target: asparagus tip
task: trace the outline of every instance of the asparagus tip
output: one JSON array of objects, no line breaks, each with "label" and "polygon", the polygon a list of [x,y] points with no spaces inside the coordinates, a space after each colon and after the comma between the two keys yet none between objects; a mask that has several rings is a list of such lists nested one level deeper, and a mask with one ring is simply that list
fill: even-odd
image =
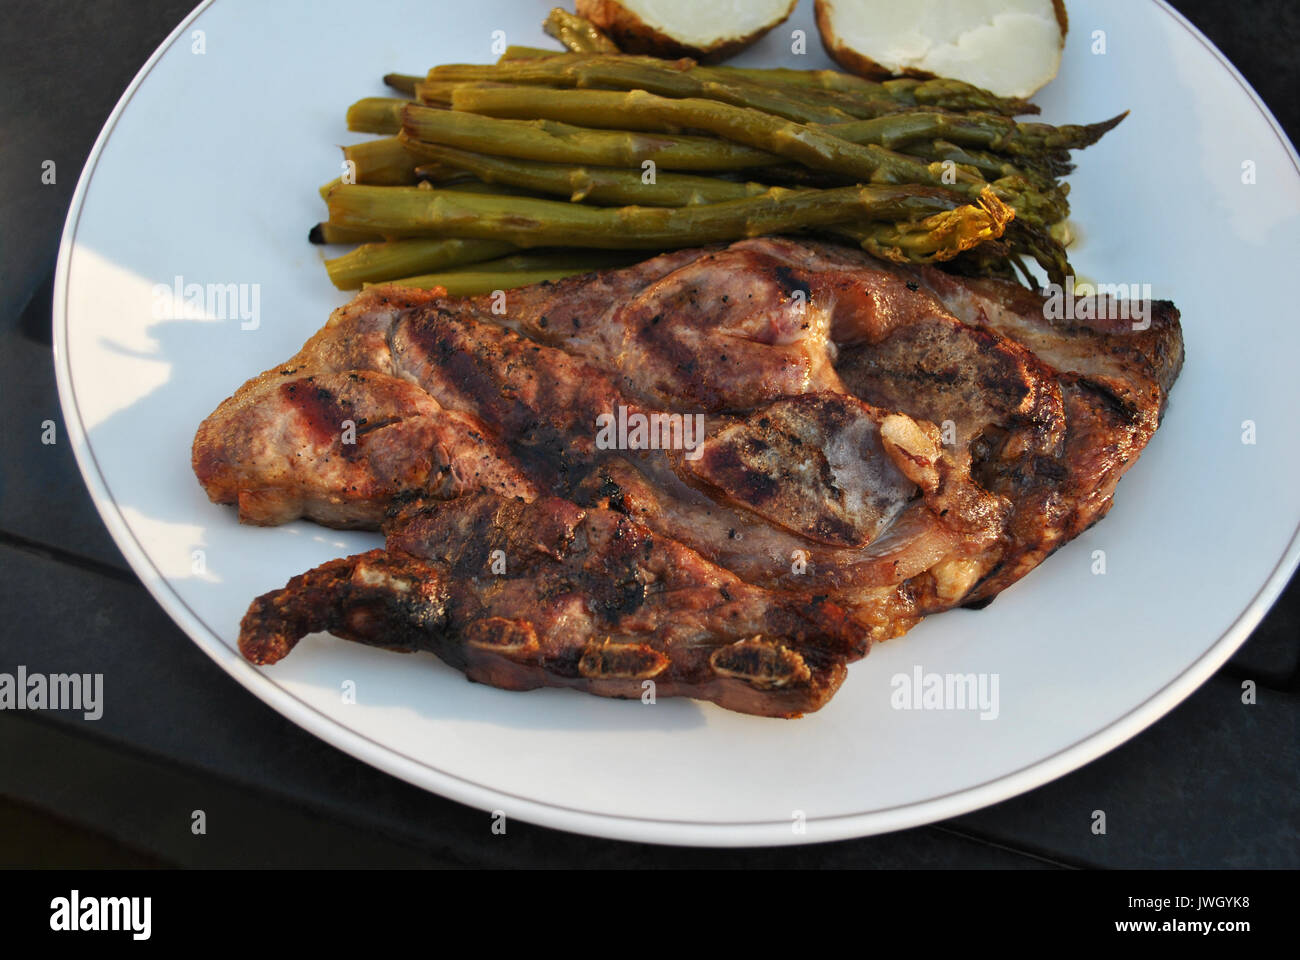
[{"label": "asparagus tip", "polygon": [[1130,111],[1126,110],[1111,118],[1082,128],[1084,132],[1083,142],[1079,143],[1080,147],[1088,146],[1096,143],[1106,134],[1116,127],[1129,115]]}]

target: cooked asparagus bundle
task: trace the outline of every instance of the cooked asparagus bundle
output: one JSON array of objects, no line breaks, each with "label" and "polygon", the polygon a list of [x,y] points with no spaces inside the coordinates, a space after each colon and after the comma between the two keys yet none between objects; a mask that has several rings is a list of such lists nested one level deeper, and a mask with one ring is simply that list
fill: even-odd
[{"label": "cooked asparagus bundle", "polygon": [[456,112],[467,111],[506,118],[541,117],[568,123],[581,122],[596,127],[623,127],[633,124],[643,130],[700,129],[753,149],[764,149],[817,170],[840,174],[866,184],[914,184],[955,190],[974,201],[989,186],[1020,215],[1042,225],[1058,221],[1069,212],[1061,197],[1037,192],[1027,181],[1004,177],[990,185],[969,168],[925,163],[875,144],[861,145],[830,132],[830,128],[795,122],[754,109],[698,98],[671,99],[640,90],[622,91],[533,88],[467,84],[457,87],[452,101]]},{"label": "cooked asparagus bundle", "polygon": [[389,73],[383,81],[402,97],[366,97],[347,110],[348,127],[383,138],[343,148],[356,176],[322,186],[331,217],[311,231],[314,242],[353,240],[364,245],[326,263],[332,280],[341,288],[395,280],[469,294],[607,266],[592,251],[660,250],[777,232],[826,232],[891,260],[950,263],[960,272],[1013,277],[1028,256],[1058,282],[1070,269],[1059,232],[1069,212],[1068,186],[1059,179],[1073,169],[1070,151],[1091,145],[1124,118],[1067,127],[1015,121],[1015,115],[1038,112],[1035,106],[946,78],[872,81],[838,71],[720,67],[620,54],[613,42],[590,22],[556,7],[544,26],[569,52],[511,46],[495,65],[438,65],[423,75]]}]

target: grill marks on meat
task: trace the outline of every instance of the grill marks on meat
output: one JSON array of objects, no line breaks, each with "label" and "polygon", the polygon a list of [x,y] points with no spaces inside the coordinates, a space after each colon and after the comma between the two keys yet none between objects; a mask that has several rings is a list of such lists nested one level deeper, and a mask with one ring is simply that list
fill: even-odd
[{"label": "grill marks on meat", "polygon": [[335,527],[377,529],[393,499],[415,495],[449,498],[471,491],[488,490],[504,496],[531,499],[540,491],[508,448],[469,413],[444,408],[420,385],[396,375],[388,339],[393,325],[411,309],[431,299],[419,291],[389,289],[341,307],[293,359],[247,382],[199,426],[191,452],[194,472],[213,502],[237,505],[241,522],[273,526],[303,516]]},{"label": "grill marks on meat", "polygon": [[453,309],[448,305],[429,305],[396,325],[391,336],[394,364],[440,404],[472,414],[509,442],[551,486],[563,491],[575,470],[583,473],[595,450],[595,426],[598,416],[629,402],[597,366],[557,349],[536,344],[493,323]]},{"label": "grill marks on meat", "polygon": [[869,545],[917,493],[917,488],[886,453],[879,426],[886,416],[854,398],[833,394],[807,394],[771,403],[755,416],[732,422],[712,434],[700,448],[698,459],[681,458],[681,466],[688,478],[715,492],[723,501],[750,510],[769,523],[791,531],[818,543],[844,547]]},{"label": "grill marks on meat", "polygon": [[[324,629],[374,645],[431,650],[473,679],[512,689],[561,684],[608,696],[640,696],[642,681],[653,678],[659,696],[688,695],[754,714],[786,716],[820,707],[870,642],[900,635],[926,614],[991,598],[1108,511],[1116,484],[1154,432],[1183,356],[1176,309],[1157,301],[1149,329],[1135,332],[1127,321],[1047,322],[1040,297],[1017,286],[880,263],[853,249],[763,237],[718,249],[679,251],[627,268],[509,292],[507,316],[494,315],[490,299],[449,300],[398,288],[372,288],[338,311],[294,360],[249,382],[199,428],[194,468],[215,502],[238,503],[243,521],[270,523],[303,515],[330,524],[376,527],[387,512],[388,548],[320,567],[255,602],[242,628],[241,649],[257,663],[277,661],[304,633]],[[703,442],[693,450],[606,450],[595,444],[597,418],[621,407],[630,415],[704,414]],[[340,445],[336,423],[356,423],[356,445]],[[496,549],[507,571],[487,572]]]},{"label": "grill marks on meat", "polygon": [[271,525],[306,516],[337,527],[376,528],[393,499],[414,493],[446,499],[473,490],[492,490],[507,496],[535,497],[537,488],[505,445],[490,435],[475,417],[444,408],[413,383],[369,371],[299,375],[286,372],[247,386],[201,426],[194,444],[193,469],[214,502],[236,504],[242,522]]},{"label": "grill marks on meat", "polygon": [[1018,434],[992,420],[974,469],[987,489],[1006,498],[1013,508],[1004,537],[1007,544],[996,566],[966,598],[974,603],[990,599],[1110,511],[1116,486],[1155,432],[1184,359],[1178,310],[1168,301],[1150,301],[1145,330],[1135,321],[1133,309],[1096,309],[1097,319],[1066,321],[1047,320],[1041,297],[1015,285],[983,280],[960,281],[930,267],[913,271],[923,288],[931,291],[960,322],[1018,344],[1031,352],[1045,379],[1060,391],[1061,427],[1053,426],[1049,438],[1032,430]]},{"label": "grill marks on meat", "polygon": [[[1041,558],[1044,544],[1058,541],[1059,514],[1069,509],[1050,483],[1036,483],[1041,472],[1054,470],[1065,451],[1066,413],[1061,384],[1052,372],[1021,346],[983,328],[964,325],[944,313],[894,327],[879,340],[863,342],[845,351],[839,368],[846,385],[866,401],[940,425],[947,435],[949,455],[959,476],[973,476],[980,489],[999,498],[1022,524],[1004,537],[996,562],[1009,570],[1016,552]],[[993,567],[987,562],[961,568],[959,578],[937,585],[935,603],[923,605],[922,612],[932,612],[949,607],[957,588],[973,586],[972,575],[984,577]],[[963,520],[965,513],[956,511],[951,521]]]},{"label": "grill marks on meat", "polygon": [[[674,252],[622,272],[620,281],[600,280],[593,290],[590,277],[567,278],[551,286],[511,292],[509,315],[493,319],[532,339],[584,357],[611,374],[621,389],[639,404],[665,410],[740,412],[779,398],[820,391],[844,392],[832,365],[835,350],[830,338],[831,311],[808,306],[811,299],[828,302],[829,282],[793,274],[784,260],[771,255],[759,241],[746,241],[721,250]],[[470,302],[485,316],[491,303],[484,297]]]},{"label": "grill marks on meat", "polygon": [[[565,500],[546,497],[527,503],[474,493],[438,506],[407,507],[384,549],[328,563],[255,600],[241,626],[240,649],[247,658],[259,664],[276,663],[307,633],[325,629],[351,640],[402,650],[429,650],[476,681],[516,691],[548,686],[574,687],[607,697],[640,698],[646,680],[654,680],[656,696],[691,696],[744,712],[770,716],[792,716],[820,708],[844,680],[846,658],[865,652],[860,629],[840,608],[822,598],[773,593],[753,586],[675,542],[659,538],[625,515],[602,508],[582,509]],[[508,558],[503,572],[492,571],[495,551]]]}]

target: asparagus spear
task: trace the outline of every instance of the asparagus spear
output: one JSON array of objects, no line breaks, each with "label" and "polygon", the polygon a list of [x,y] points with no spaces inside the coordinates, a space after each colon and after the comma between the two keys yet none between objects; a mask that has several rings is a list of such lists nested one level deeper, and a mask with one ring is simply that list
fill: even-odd
[{"label": "asparagus spear", "polygon": [[1053,283],[1064,284],[1066,276],[1072,273],[1064,246],[1052,236],[1047,228],[1016,222],[1014,231],[1009,224],[1005,239],[1009,247],[1014,251],[1024,253],[1034,258],[1044,269]]},{"label": "asparagus spear", "polygon": [[[843,71],[778,68],[748,68],[721,66],[695,69],[705,70],[719,78],[743,79],[754,83],[783,88],[788,94],[793,88],[847,95],[847,101],[835,97],[832,102],[843,109],[845,103],[880,104],[887,101],[901,107],[926,106],[960,111],[975,110],[1010,116],[1039,113],[1038,106],[1020,99],[1000,97],[988,91],[960,81],[943,78],[923,81],[909,78],[882,82],[872,81]],[[522,46],[510,46],[498,62],[566,57],[562,52]]]},{"label": "asparagus spear", "polygon": [[505,62],[494,65],[442,65],[429,70],[429,81],[483,82],[587,88],[593,87],[645,91],[666,97],[710,99],[740,107],[751,108],[803,123],[832,123],[851,120],[854,115],[798,92],[792,95],[778,86],[760,84],[695,66],[691,60],[671,62],[651,57],[605,56],[567,56]]},{"label": "asparagus spear", "polygon": [[780,158],[765,151],[707,137],[679,135],[655,135],[626,131],[595,130],[544,120],[499,119],[468,112],[438,110],[410,104],[403,112],[403,144],[413,153],[423,158],[421,142],[526,159],[564,163],[588,163],[605,166],[641,167],[645,161],[653,161],[659,169],[699,171],[738,170],[780,162]]},{"label": "asparagus spear", "polygon": [[[776,71],[743,71],[732,68],[712,66],[693,66],[691,71],[701,78],[721,83],[743,83],[750,87],[766,87],[780,92],[785,98],[810,106],[831,107],[852,118],[872,118],[892,113],[913,109],[913,105],[903,103],[878,86],[869,86],[854,91],[833,89],[789,82],[778,77],[759,78],[752,75]],[[805,119],[792,115],[789,119]],[[818,122],[808,118],[805,122]],[[788,71],[795,74],[803,71]]]},{"label": "asparagus spear", "polygon": [[927,80],[901,78],[880,83],[890,96],[902,103],[913,105],[940,107],[947,109],[983,111],[1011,116],[1023,114],[1037,114],[1041,110],[1037,106],[1021,99],[999,97],[986,90],[958,80],[947,78],[935,78]]},{"label": "asparagus spear", "polygon": [[433,81],[422,79],[415,84],[415,98],[421,103],[445,108],[451,105],[451,97],[457,83],[450,81]]},{"label": "asparagus spear", "polygon": [[867,80],[852,74],[831,70],[803,70],[783,68],[753,69],[726,66],[713,69],[736,74],[756,82],[796,86],[842,93],[870,99],[887,98],[902,106],[929,106],[961,111],[976,110],[1009,116],[1040,112],[1038,107],[1024,100],[1000,97],[988,91],[960,81],[943,78],[925,81],[909,78],[879,82]]},{"label": "asparagus spear", "polygon": [[[1019,283],[1021,278],[1016,268],[1024,269],[1020,255],[1012,251],[1003,240],[987,241],[955,258],[946,265],[949,272],[957,275],[1008,280],[1014,283]],[[1027,272],[1033,286],[1038,286]]]},{"label": "asparagus spear", "polygon": [[546,33],[562,43],[570,51],[582,53],[618,53],[618,47],[610,38],[589,21],[556,6],[550,13],[542,25]]},{"label": "asparagus spear", "polygon": [[540,196],[539,192],[503,183],[490,183],[473,177],[462,180],[456,180],[436,185],[438,189],[454,192],[490,195],[500,197],[509,196],[532,197],[536,198]]},{"label": "asparagus spear", "polygon": [[535,59],[565,55],[563,51],[557,51],[520,45],[509,45],[497,62]]},{"label": "asparagus spear", "polygon": [[370,97],[361,99],[348,108],[347,115],[348,130],[385,135],[395,135],[401,128],[401,110],[409,101],[403,99]]},{"label": "asparagus spear", "polygon": [[612,267],[628,266],[640,259],[640,255],[632,256],[625,252],[605,253],[582,250],[565,250],[553,252],[516,254],[462,268],[435,272],[389,281],[404,286],[414,286],[426,289],[442,286],[449,296],[470,296],[583,274]]},{"label": "asparagus spear", "polygon": [[382,234],[375,230],[357,229],[342,227],[326,222],[321,222],[311,228],[308,235],[309,242],[316,245],[331,244],[347,244],[381,242],[385,239]]},{"label": "asparagus spear", "polygon": [[510,253],[516,249],[513,245],[500,241],[478,239],[438,238],[417,238],[387,242],[366,243],[343,255],[324,262],[332,283],[340,290],[360,288],[364,283],[377,282],[484,261]]},{"label": "asparagus spear", "polygon": [[422,148],[424,156],[443,164],[471,172],[482,180],[492,184],[506,184],[565,197],[574,202],[586,201],[599,204],[633,204],[674,207],[736,200],[765,193],[769,187],[758,183],[745,183],[679,173],[657,173],[649,182],[641,171],[597,166],[556,164],[507,158],[430,145]]},{"label": "asparagus spear", "polygon": [[950,211],[935,239],[937,247],[954,256],[968,245],[1001,234],[1013,213],[988,190],[974,206],[945,191],[912,186],[859,186],[825,190],[787,190],[776,187],[759,196],[707,205],[676,208],[626,207],[600,208],[566,202],[516,197],[504,198],[407,187],[346,186],[333,189],[329,198],[330,222],[337,226],[400,236],[430,235],[504,240],[522,247],[562,245],[611,249],[668,249],[838,223],[884,220],[908,225]]},{"label": "asparagus spear", "polygon": [[416,159],[404,149],[397,137],[388,137],[343,147],[344,159],[354,164],[355,182],[379,185],[397,185],[414,184],[417,179],[415,173]]},{"label": "asparagus spear", "polygon": [[587,267],[555,267],[526,270],[493,270],[485,263],[482,270],[466,270],[427,274],[388,281],[399,285],[424,289],[445,288],[447,296],[458,297],[474,296],[545,282],[554,282],[570,276],[591,272]]},{"label": "asparagus spear", "polygon": [[456,269],[479,271],[484,270],[509,271],[558,268],[591,271],[635,264],[644,258],[643,254],[633,251],[606,251],[578,248],[556,248],[541,250],[532,250],[513,253],[487,262]]},{"label": "asparagus spear", "polygon": [[944,139],[960,145],[977,147],[1020,157],[1053,156],[1063,151],[1090,146],[1125,118],[1127,111],[1106,121],[1087,125],[1069,125],[1057,127],[1040,123],[1017,123],[1011,119],[985,114],[958,115],[947,113],[915,111],[831,125],[827,129],[835,135],[859,144],[873,143],[892,149],[919,140]]},{"label": "asparagus spear", "polygon": [[761,177],[763,182],[776,186],[826,188],[854,185],[855,180],[841,175],[814,170],[797,163],[780,163],[756,169],[751,174]]},{"label": "asparagus spear", "polygon": [[322,200],[327,202],[330,191],[336,186],[342,183],[341,178],[334,178],[334,179],[322,185],[318,191]]},{"label": "asparagus spear", "polygon": [[760,83],[796,86],[812,89],[839,91],[853,93],[874,93],[882,89],[880,84],[855,75],[832,70],[811,70],[787,68],[747,68],[731,66],[720,66],[715,69]]},{"label": "asparagus spear", "polygon": [[[418,181],[428,181],[436,185],[467,179],[468,175],[464,171],[435,162],[426,160],[420,154],[417,158],[418,163],[414,170]],[[413,152],[411,156],[416,156]]]},{"label": "asparagus spear", "polygon": [[947,160],[974,168],[987,180],[995,180],[1004,177],[1022,177],[1039,190],[1045,192],[1065,192],[1068,188],[1063,184],[1058,184],[1056,177],[1068,172],[1073,167],[1069,164],[1059,164],[1055,161],[1022,158],[1016,163],[996,154],[962,147],[944,140],[911,143],[899,148],[903,152],[933,162],[942,162]]},{"label": "asparagus spear", "polygon": [[414,98],[416,84],[424,80],[424,77],[395,73],[390,73],[383,76],[383,81],[387,86],[404,94],[409,98]]}]

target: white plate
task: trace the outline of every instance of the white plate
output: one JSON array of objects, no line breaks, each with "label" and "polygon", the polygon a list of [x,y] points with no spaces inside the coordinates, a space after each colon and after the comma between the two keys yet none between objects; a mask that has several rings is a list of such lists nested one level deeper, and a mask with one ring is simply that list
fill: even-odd
[{"label": "white plate", "polygon": [[[359,759],[442,795],[491,811],[558,828],[632,840],[718,845],[816,842],[891,830],[953,816],[1034,788],[1110,750],[1169,711],[1229,657],[1277,596],[1298,561],[1300,446],[1295,442],[1300,338],[1291,283],[1300,246],[1300,162],[1266,109],[1228,62],[1182,18],[1156,2],[1071,2],[1071,33],[1059,78],[1038,97],[1048,121],[1095,121],[1130,107],[1131,118],[1080,157],[1071,199],[1084,233],[1075,268],[1098,281],[1146,283],[1181,307],[1188,357],[1163,426],[1119,489],[1112,514],[980,612],[952,611],[871,652],[824,710],[796,722],[751,718],[690,701],[618,702],[553,690],[518,695],[471,684],[429,655],[406,657],[318,636],[271,670],[248,666],[234,649],[238,622],[252,597],[323,561],[379,544],[377,535],[336,533],[304,522],[270,530],[238,526],[233,510],[210,505],[188,468],[195,426],[244,379],[292,355],[345,297],[333,291],[305,231],[322,213],[315,186],[338,174],[344,108],[358,96],[383,94],[380,75],[458,61],[491,61],[494,30],[513,43],[547,45],[537,25],[554,1],[449,3],[217,0],[183,22],[137,76],[103,130],[80,181],[64,234],[56,283],[54,326],[60,396],[80,465],[104,521],[147,588],[196,643],[246,688],[296,723]],[[891,677],[923,671],[998,675],[1000,715],[891,709]],[[155,319],[155,286],[184,283],[259,285],[260,326],[183,311]],[[749,64],[825,65],[806,1],[793,19],[742,58]],[[808,55],[789,54],[790,29],[808,31]],[[1254,421],[1257,443],[1242,443],[1245,420]],[[1093,574],[1096,551],[1105,551],[1106,574]],[[1095,31],[1105,31],[1106,53],[1094,54]],[[1253,164],[1255,184],[1242,183],[1244,163]],[[356,703],[343,702],[346,682],[355,684]]]}]

